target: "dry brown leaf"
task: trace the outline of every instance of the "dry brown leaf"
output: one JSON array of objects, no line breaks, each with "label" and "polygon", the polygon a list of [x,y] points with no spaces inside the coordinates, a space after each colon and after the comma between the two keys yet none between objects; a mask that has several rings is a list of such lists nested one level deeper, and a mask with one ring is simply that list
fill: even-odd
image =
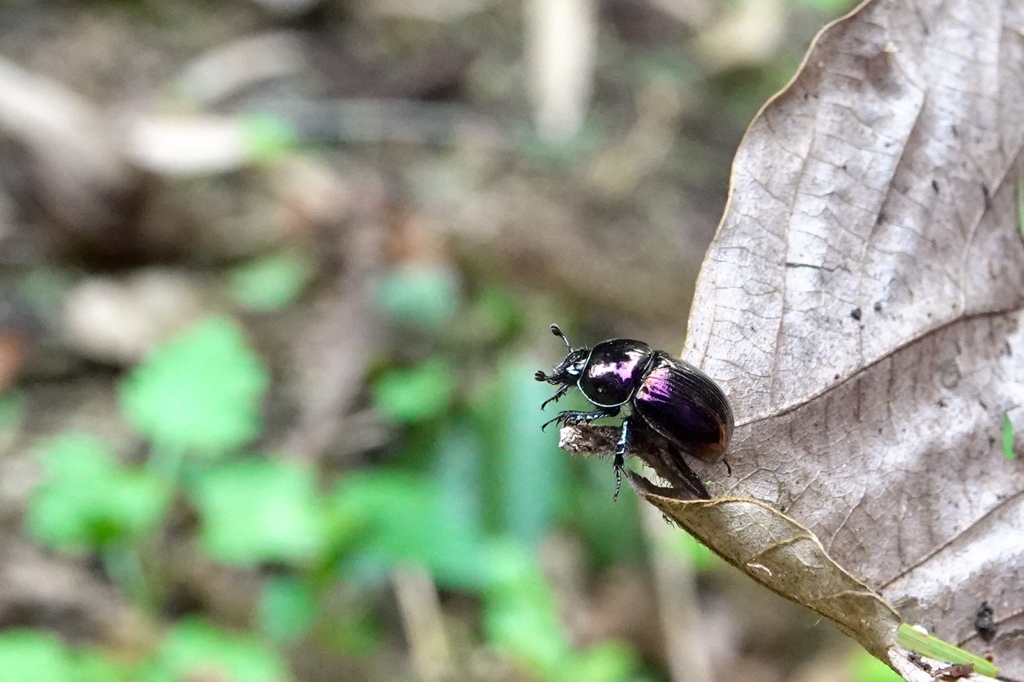
[{"label": "dry brown leaf", "polygon": [[[979,654],[991,651],[1005,676],[1024,679],[1024,462],[1002,456],[1002,425],[1005,413],[1024,404],[1024,334],[1020,326],[1024,294],[1024,246],[1017,228],[1017,188],[1024,131],[1024,4],[970,0],[901,2],[877,0],[823,32],[796,78],[755,120],[736,157],[730,203],[700,277],[684,357],[721,381],[733,401],[739,424],[731,453],[734,477],[712,472],[731,494],[745,494],[779,507],[818,536],[829,556],[892,603],[904,618]],[[975,631],[974,619],[983,600],[993,606],[999,634],[989,647]]]},{"label": "dry brown leaf", "polygon": [[[629,471],[628,477],[634,488],[667,516],[677,521],[694,535],[716,549],[728,563],[738,567],[766,587],[806,606],[836,622],[845,631],[856,636],[877,656],[884,657],[900,623],[899,617],[881,598],[830,560],[817,538],[805,528],[765,503],[747,498],[718,498],[706,501],[682,501],[663,495],[643,477]],[[740,537],[742,542],[717,542],[715,538]],[[799,562],[800,571],[793,571],[794,562]],[[814,580],[807,580],[808,575],[816,576]]]}]

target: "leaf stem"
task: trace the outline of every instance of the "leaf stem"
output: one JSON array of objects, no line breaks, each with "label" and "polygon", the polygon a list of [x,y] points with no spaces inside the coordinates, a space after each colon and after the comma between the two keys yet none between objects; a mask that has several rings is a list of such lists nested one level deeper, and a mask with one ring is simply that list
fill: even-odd
[{"label": "leaf stem", "polygon": [[897,640],[900,645],[910,650],[933,659],[948,663],[969,665],[973,666],[975,672],[981,675],[994,678],[998,676],[998,669],[991,662],[933,636],[927,634],[903,622],[899,627]]}]

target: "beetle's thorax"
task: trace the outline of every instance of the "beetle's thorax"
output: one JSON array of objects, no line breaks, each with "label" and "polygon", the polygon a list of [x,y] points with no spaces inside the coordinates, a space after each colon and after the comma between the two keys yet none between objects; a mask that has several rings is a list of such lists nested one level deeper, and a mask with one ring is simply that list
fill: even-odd
[{"label": "beetle's thorax", "polygon": [[584,396],[597,407],[616,407],[628,402],[642,382],[645,374],[653,359],[653,351],[647,344],[629,339],[617,339],[597,344],[590,352],[577,384]]}]

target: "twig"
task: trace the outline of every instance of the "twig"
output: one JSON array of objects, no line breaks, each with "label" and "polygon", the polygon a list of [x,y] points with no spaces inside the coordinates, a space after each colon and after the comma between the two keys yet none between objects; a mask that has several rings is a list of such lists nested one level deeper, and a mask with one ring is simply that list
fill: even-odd
[{"label": "twig", "polygon": [[451,653],[445,633],[443,617],[435,585],[425,568],[408,566],[393,573],[392,580],[405,631],[416,676],[423,680],[439,680],[449,676],[452,670]]}]

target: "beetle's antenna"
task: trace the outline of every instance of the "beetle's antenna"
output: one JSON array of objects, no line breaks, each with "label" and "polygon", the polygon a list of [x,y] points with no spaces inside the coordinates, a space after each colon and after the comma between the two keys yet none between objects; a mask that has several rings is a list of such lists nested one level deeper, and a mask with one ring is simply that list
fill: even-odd
[{"label": "beetle's antenna", "polygon": [[558,337],[562,339],[565,343],[570,351],[574,350],[573,349],[572,345],[557,324],[552,324],[550,329],[553,334]]}]

